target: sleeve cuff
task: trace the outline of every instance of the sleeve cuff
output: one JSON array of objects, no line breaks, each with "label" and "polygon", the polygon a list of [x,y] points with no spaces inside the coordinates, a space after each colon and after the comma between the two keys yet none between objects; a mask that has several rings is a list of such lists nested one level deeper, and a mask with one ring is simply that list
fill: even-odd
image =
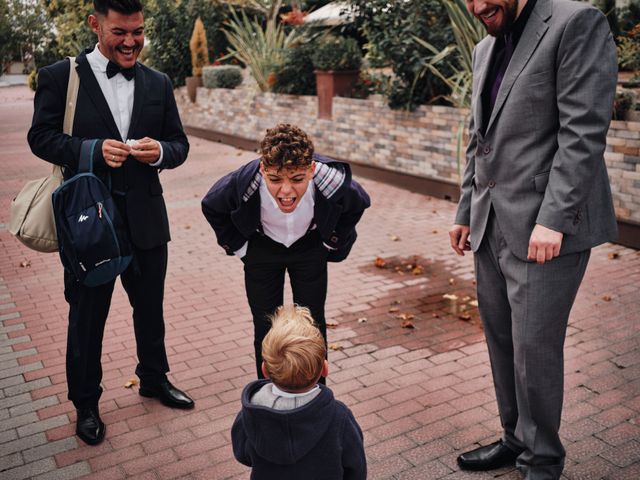
[{"label": "sleeve cuff", "polygon": [[158,141],[157,142],[159,146],[160,151],[160,155],[159,158],[155,163],[149,164],[149,165],[153,167],[158,167],[162,164],[163,158],[163,150],[162,143]]},{"label": "sleeve cuff", "polygon": [[248,248],[248,240],[241,248],[235,251],[234,250],[234,255],[238,256],[241,259],[245,256]]}]

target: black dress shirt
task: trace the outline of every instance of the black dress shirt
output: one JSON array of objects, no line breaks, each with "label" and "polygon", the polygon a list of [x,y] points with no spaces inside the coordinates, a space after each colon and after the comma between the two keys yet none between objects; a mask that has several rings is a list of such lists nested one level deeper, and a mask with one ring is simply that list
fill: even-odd
[{"label": "black dress shirt", "polygon": [[483,110],[483,122],[482,129],[484,133],[492,113],[499,89],[512,56],[515,50],[529,18],[536,4],[536,0],[528,0],[521,13],[511,27],[504,35],[497,37],[488,77],[485,82],[482,94]]}]

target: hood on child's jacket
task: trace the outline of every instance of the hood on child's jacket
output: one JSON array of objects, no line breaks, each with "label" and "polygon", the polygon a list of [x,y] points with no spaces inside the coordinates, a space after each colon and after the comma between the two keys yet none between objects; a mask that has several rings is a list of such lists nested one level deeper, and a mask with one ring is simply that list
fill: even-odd
[{"label": "hood on child's jacket", "polygon": [[269,381],[256,381],[246,386],[242,393],[241,401],[242,405],[242,423],[248,440],[259,455],[274,464],[285,465],[295,464],[317,446],[331,424],[335,421],[336,405],[332,392],[323,385],[320,385],[321,392],[310,402],[301,407],[291,410],[277,410],[266,407],[251,404],[251,397]]}]

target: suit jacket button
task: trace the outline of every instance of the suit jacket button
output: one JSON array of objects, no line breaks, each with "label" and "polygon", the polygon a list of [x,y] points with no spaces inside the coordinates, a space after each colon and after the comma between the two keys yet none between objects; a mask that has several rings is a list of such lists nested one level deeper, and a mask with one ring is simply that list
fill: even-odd
[{"label": "suit jacket button", "polygon": [[494,188],[496,184],[495,181],[492,180],[488,182],[488,187],[490,188]]},{"label": "suit jacket button", "polygon": [[336,236],[332,236],[330,240],[331,240],[332,243],[337,243],[338,241],[338,237]]},{"label": "suit jacket button", "polygon": [[487,155],[491,152],[491,147],[489,146],[485,146],[483,150],[483,152],[486,156]]}]

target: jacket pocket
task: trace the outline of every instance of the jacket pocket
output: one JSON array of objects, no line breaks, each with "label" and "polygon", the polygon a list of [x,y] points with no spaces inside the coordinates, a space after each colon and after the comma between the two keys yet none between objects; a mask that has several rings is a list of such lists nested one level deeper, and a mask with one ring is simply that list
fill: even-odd
[{"label": "jacket pocket", "polygon": [[535,190],[540,193],[545,193],[549,178],[550,172],[547,171],[536,175],[533,177],[534,185]]}]

